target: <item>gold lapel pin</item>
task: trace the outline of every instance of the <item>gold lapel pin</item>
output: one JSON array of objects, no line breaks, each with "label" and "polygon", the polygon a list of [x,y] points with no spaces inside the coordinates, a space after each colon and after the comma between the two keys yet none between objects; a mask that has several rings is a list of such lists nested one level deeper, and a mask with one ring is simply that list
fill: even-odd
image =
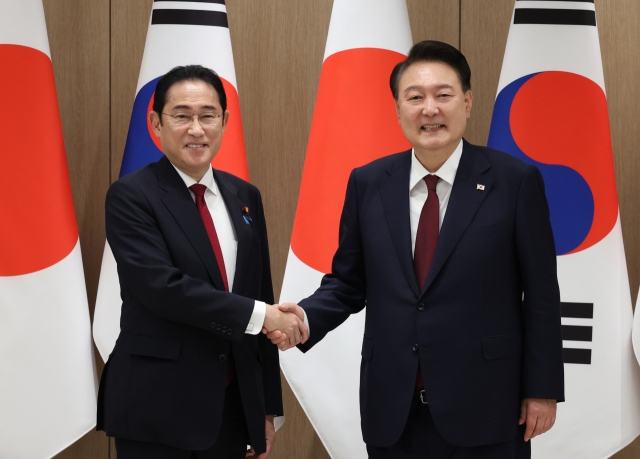
[{"label": "gold lapel pin", "polygon": [[481,184],[477,184],[477,190],[479,190],[484,191],[485,189],[485,185]]}]

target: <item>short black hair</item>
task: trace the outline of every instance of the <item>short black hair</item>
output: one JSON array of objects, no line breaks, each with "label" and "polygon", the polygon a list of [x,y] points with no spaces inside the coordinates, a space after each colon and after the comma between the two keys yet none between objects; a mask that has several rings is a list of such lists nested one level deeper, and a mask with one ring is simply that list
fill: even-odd
[{"label": "short black hair", "polygon": [[457,49],[449,44],[433,40],[426,40],[415,44],[411,49],[406,60],[396,65],[393,70],[390,77],[390,87],[394,98],[397,102],[399,94],[399,80],[408,67],[415,63],[422,62],[440,62],[450,66],[457,74],[461,84],[462,89],[465,93],[471,89],[471,70],[464,55]]},{"label": "short black hair", "polygon": [[169,89],[176,84],[185,81],[202,81],[212,86],[216,92],[223,112],[226,111],[227,104],[226,95],[222,81],[215,71],[200,65],[188,65],[186,66],[177,66],[161,77],[156,86],[153,105],[153,109],[158,115],[162,124],[162,119],[161,114],[166,103],[166,96]]}]

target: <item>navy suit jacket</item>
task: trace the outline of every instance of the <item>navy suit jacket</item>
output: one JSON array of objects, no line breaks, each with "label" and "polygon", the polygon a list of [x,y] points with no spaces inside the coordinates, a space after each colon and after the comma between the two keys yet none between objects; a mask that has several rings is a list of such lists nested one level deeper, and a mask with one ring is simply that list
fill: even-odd
[{"label": "navy suit jacket", "polygon": [[463,447],[507,441],[515,437],[522,398],[530,397],[563,400],[564,393],[559,290],[557,281],[555,248],[542,177],[537,168],[501,152],[465,143],[426,285],[418,286],[413,266],[409,210],[409,181],[412,151],[387,156],[351,172],[340,224],[339,247],[333,259],[332,272],[324,277],[320,289],[300,303],[309,318],[311,338],[301,349],[305,352],[350,316],[367,306],[362,351],[360,391],[361,423],[365,443],[383,448],[397,442],[406,423],[420,361],[427,398],[436,427],[449,443]]},{"label": "navy suit jacket", "polygon": [[[237,235],[237,262],[232,292],[225,292],[220,272],[204,225],[188,189],[170,162],[164,158],[120,179],[110,187],[106,202],[106,220],[107,238],[117,263],[122,299],[121,333],[104,369],[99,392],[98,427],[110,436],[165,444],[183,449],[200,450],[212,446],[218,435],[223,409],[228,358],[232,353],[252,444],[258,453],[265,450],[265,414],[282,415],[282,404],[278,352],[263,334],[249,335],[244,333],[257,299],[273,304],[273,296],[266,228],[260,194],[256,187],[230,174],[214,170],[214,175]],[[250,210],[250,225],[244,220],[242,210],[246,205]]]}]

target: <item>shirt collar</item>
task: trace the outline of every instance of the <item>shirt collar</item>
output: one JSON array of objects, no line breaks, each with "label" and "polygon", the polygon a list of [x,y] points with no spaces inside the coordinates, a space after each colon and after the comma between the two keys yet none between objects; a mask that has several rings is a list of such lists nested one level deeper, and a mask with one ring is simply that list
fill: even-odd
[{"label": "shirt collar", "polygon": [[178,173],[181,178],[187,187],[188,188],[193,185],[197,183],[204,185],[215,195],[219,195],[218,187],[213,175],[212,167],[210,166],[202,178],[198,183],[192,178],[183,172],[172,163],[172,165]]},{"label": "shirt collar", "polygon": [[[453,186],[454,181],[461,157],[463,146],[463,142],[462,139],[454,151],[445,162],[435,173],[442,180]],[[413,189],[426,175],[432,174],[420,162],[417,158],[413,149],[412,148],[409,190]]]}]

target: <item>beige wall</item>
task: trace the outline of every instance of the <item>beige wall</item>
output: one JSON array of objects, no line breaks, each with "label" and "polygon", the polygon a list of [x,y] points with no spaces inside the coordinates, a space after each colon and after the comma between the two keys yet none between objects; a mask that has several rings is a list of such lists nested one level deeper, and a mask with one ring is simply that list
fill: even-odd
[{"label": "beige wall", "polygon": [[[152,0],[44,0],[75,203],[77,210],[90,305],[94,304],[104,241],[103,197],[110,183],[118,176],[135,90]],[[228,0],[227,4],[245,132],[250,173],[253,182],[262,190],[269,228],[274,286],[278,295],[282,281],[330,15],[333,0]],[[634,302],[640,280],[640,157],[634,150],[639,143],[640,91],[636,76],[640,73],[640,4],[637,0],[596,1],[611,120],[622,224]],[[430,38],[446,41],[461,48],[473,69],[474,111],[466,136],[472,142],[485,144],[514,0],[407,0],[414,41]],[[286,424],[280,432],[272,458],[316,459],[329,457],[285,382]],[[104,434],[92,432],[57,457],[67,459],[103,459],[116,456]],[[621,459],[640,458],[640,440],[614,457]]]}]

